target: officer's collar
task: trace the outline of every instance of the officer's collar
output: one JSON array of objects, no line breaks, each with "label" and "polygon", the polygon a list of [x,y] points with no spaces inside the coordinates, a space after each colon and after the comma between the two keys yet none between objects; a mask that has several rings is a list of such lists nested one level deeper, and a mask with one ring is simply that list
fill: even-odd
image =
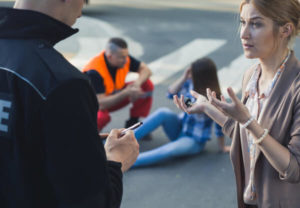
[{"label": "officer's collar", "polygon": [[67,25],[49,16],[39,12],[28,10],[24,10],[0,7],[0,38],[17,39],[41,39],[46,41],[53,45],[66,38],[78,32],[78,29],[74,29]]}]

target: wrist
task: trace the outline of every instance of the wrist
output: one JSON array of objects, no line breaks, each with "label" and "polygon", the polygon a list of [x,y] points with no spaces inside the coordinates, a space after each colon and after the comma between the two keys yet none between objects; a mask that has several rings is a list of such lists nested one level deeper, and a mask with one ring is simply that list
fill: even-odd
[{"label": "wrist", "polygon": [[129,87],[126,87],[125,89],[120,92],[120,94],[124,95],[121,97],[125,97],[130,96],[130,91]]},{"label": "wrist", "polygon": [[209,102],[205,102],[203,105],[203,113],[204,113],[208,115],[209,115],[211,111],[213,111],[214,106],[212,106]]},{"label": "wrist", "polygon": [[246,114],[248,115],[244,115],[243,118],[239,119],[238,122],[242,124],[244,124],[250,120],[250,119],[254,117],[249,113]]},{"label": "wrist", "polygon": [[139,80],[137,80],[132,84],[137,87],[141,87],[142,83],[143,83],[142,80],[137,79]]},{"label": "wrist", "polygon": [[241,128],[246,128],[256,119],[252,116],[251,116],[244,122],[240,122],[241,126]]},{"label": "wrist", "polygon": [[262,142],[267,136],[269,132],[268,129],[264,129],[262,133],[261,133],[259,137],[258,137],[254,140],[254,144],[258,144],[258,145],[262,143]]},{"label": "wrist", "polygon": [[246,129],[251,133],[254,137],[259,138],[263,135],[265,131],[263,127],[262,128],[256,120],[253,120],[247,127]]}]

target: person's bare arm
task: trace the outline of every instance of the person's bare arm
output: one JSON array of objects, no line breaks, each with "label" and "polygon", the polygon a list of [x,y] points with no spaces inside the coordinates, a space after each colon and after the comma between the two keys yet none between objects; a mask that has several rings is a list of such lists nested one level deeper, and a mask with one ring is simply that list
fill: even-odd
[{"label": "person's bare arm", "polygon": [[138,78],[133,84],[137,87],[141,87],[141,86],[145,81],[149,79],[152,74],[151,70],[148,67],[144,62],[141,62],[138,70],[139,77]]},{"label": "person's bare arm", "polygon": [[138,88],[133,85],[128,85],[127,87],[120,91],[114,94],[110,95],[106,95],[105,93],[99,94],[97,94],[97,99],[99,104],[99,108],[100,110],[104,110],[116,105],[126,98],[133,96],[141,96],[143,93],[140,88]]},{"label": "person's bare arm", "polygon": [[192,68],[187,68],[189,69],[186,69],[184,73],[183,73],[181,77],[178,78],[174,83],[169,86],[168,90],[170,94],[174,94],[173,95],[178,93],[178,92],[181,88],[185,81],[190,77],[191,69]]},{"label": "person's bare arm", "polygon": [[126,88],[115,94],[111,95],[106,95],[105,93],[97,94],[97,99],[99,104],[99,108],[100,110],[104,110],[109,108],[119,103],[127,97],[129,96],[129,94],[128,89],[127,91]]}]

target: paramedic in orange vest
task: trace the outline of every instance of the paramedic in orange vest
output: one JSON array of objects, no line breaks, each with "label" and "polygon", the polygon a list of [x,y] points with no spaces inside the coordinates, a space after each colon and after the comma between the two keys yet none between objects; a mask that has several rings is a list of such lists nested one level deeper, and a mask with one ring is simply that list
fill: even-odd
[{"label": "paramedic in orange vest", "polygon": [[[96,92],[99,105],[99,109],[97,119],[98,130],[100,131],[111,121],[110,112],[115,111],[122,108],[131,102],[133,104],[130,110],[130,117],[125,124],[125,129],[138,121],[140,117],[145,117],[149,114],[152,103],[152,97],[153,85],[149,78],[151,75],[151,71],[144,62],[141,62],[129,55],[127,44],[122,38],[111,38],[108,42],[105,50],[95,57],[84,67],[83,72],[88,75]],[[134,82],[126,83],[125,79],[128,72],[136,72],[140,75]]]}]

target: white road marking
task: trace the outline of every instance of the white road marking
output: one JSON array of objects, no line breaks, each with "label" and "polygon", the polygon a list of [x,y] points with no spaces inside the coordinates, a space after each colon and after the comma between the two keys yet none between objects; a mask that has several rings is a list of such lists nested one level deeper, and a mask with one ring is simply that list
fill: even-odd
[{"label": "white road marking", "polygon": [[95,38],[85,37],[81,37],[77,40],[79,41],[79,45],[81,49],[79,51],[74,57],[70,59],[70,62],[74,65],[79,69],[82,70],[84,66],[88,63],[89,60],[101,52],[105,46],[105,45],[107,42],[107,38]]},{"label": "white road marking", "polygon": [[221,47],[226,43],[226,40],[210,39],[196,39],[192,41],[173,52],[159,59],[152,62],[147,66],[152,70],[153,74],[151,78],[154,84],[158,84],[165,80],[178,71],[182,70],[192,62],[199,58],[206,56],[214,51],[218,50]]},{"label": "white road marking", "polygon": [[225,97],[228,98],[227,90],[225,90],[229,87],[232,87],[236,94],[237,93],[241,90],[242,85],[243,73],[258,61],[255,59],[247,59],[243,54],[231,62],[229,66],[221,68],[218,72],[218,76],[221,88],[221,90]]},{"label": "white road marking", "polygon": [[238,12],[239,4],[240,2],[237,0],[226,0],[228,1],[220,0],[186,0],[182,1],[166,0],[163,1],[159,0],[119,0],[113,1],[115,0],[91,0],[91,4],[111,5],[124,7],[144,9],[167,9],[165,8],[195,9],[219,11],[229,11]]},{"label": "white road marking", "polygon": [[58,44],[57,44],[56,48],[60,51],[65,51],[66,48],[70,48],[73,51],[79,51],[69,61],[79,69],[81,70],[88,62],[91,58],[98,54],[104,49],[107,42],[111,37],[121,37],[125,39],[128,44],[130,53],[135,57],[139,58],[144,54],[144,50],[141,44],[135,41],[131,38],[125,35],[124,35],[122,31],[112,26],[108,23],[104,21],[89,17],[85,16],[79,18],[73,28],[79,28],[80,32],[73,36]]}]

